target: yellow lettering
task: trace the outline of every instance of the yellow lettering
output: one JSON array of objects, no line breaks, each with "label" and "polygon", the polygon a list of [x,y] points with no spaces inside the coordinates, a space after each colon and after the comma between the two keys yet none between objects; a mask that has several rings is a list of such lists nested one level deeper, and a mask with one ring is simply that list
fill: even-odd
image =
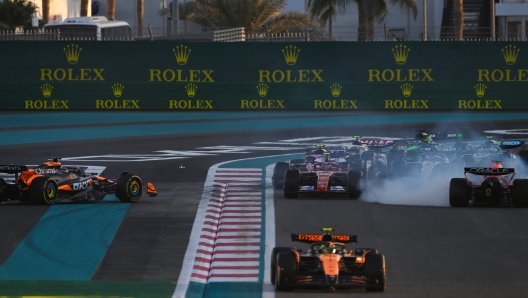
[{"label": "yellow lettering", "polygon": [[154,81],[156,77],[157,79],[157,81],[162,81],[160,75],[161,75],[161,71],[158,69],[149,69],[150,75],[149,81]]},{"label": "yellow lettering", "polygon": [[47,76],[47,80],[53,80],[51,74],[51,69],[41,69],[41,76],[40,80],[46,80],[46,78]]}]

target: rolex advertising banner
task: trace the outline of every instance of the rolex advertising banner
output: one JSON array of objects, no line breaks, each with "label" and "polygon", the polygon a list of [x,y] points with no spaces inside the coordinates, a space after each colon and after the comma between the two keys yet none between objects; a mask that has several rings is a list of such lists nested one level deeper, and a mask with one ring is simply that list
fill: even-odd
[{"label": "rolex advertising banner", "polygon": [[172,110],[176,111],[195,110],[323,110],[411,110],[420,109],[443,110],[488,110],[493,109],[528,110],[528,44],[520,42],[313,42],[281,43],[243,42],[221,43],[204,42],[194,43],[133,41],[127,42],[14,42],[2,42],[0,49],[0,110]]}]

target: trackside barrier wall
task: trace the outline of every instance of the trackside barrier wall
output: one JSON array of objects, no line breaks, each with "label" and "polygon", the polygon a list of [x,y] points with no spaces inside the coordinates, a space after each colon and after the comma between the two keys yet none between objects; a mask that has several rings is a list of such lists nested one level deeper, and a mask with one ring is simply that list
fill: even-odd
[{"label": "trackside barrier wall", "polygon": [[0,43],[0,110],[162,110],[171,111],[194,110],[323,110],[413,110],[417,109],[446,110],[528,110],[527,88],[528,82],[528,44],[521,42],[301,42],[284,43],[236,42],[227,43],[134,42],[73,42],[12,41]]}]

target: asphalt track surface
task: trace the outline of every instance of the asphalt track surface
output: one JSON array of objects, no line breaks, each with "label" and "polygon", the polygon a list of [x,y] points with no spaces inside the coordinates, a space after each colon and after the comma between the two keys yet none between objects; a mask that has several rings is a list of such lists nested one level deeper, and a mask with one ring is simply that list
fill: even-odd
[{"label": "asphalt track surface", "polygon": [[[500,208],[453,208],[381,204],[342,198],[324,198],[304,197],[289,201],[279,193],[275,195],[276,246],[289,246],[289,233],[318,231],[322,227],[332,227],[341,233],[357,234],[360,246],[375,247],[387,257],[387,292],[376,294],[368,293],[369,297],[528,297],[527,279],[528,209]],[[155,297],[171,297],[178,279],[195,215],[209,167],[217,163],[244,158],[277,155],[276,151],[259,150],[246,153],[226,153],[182,159],[155,160],[146,162],[122,161],[118,163],[105,161],[81,163],[108,166],[104,176],[115,177],[125,170],[139,174],[143,180],[153,182],[160,194],[154,198],[143,198],[138,204],[131,204],[94,275],[87,281],[0,281],[0,296],[47,295],[81,295]],[[106,132],[120,130],[125,126],[148,126],[153,121],[141,120],[141,113],[132,121],[99,122],[94,125],[73,123],[67,127],[84,131],[87,127],[105,137],[84,139],[71,134],[70,140],[55,140],[52,134],[64,125],[2,125],[2,133],[13,134],[49,134],[46,142],[41,141],[41,136],[33,136],[33,140],[25,139],[17,144],[0,146],[1,164],[37,164],[52,156],[82,156],[112,154],[148,155],[157,150],[193,150],[197,148],[215,146],[247,146],[258,142],[317,136],[370,135],[409,137],[418,129],[433,131],[439,129],[438,124],[422,120],[411,124],[370,124],[366,122],[330,126],[320,125],[329,115],[314,116],[300,113],[297,117],[290,114],[262,117],[258,128],[208,132],[204,131],[168,134],[153,130],[151,135],[108,137]],[[6,261],[50,207],[1,203],[0,208],[0,265]],[[483,114],[474,121],[449,121],[440,128],[463,133],[467,137],[478,136],[483,130],[528,128],[528,118],[522,114],[514,120],[489,121],[491,116]],[[341,291],[302,291],[291,293],[278,293],[276,297],[321,297],[364,296],[363,290]],[[168,117],[162,124],[183,123],[193,126],[203,125],[191,118],[172,120]],[[292,128],[285,126],[277,128],[274,123],[293,120],[303,123]],[[214,125],[224,121],[241,121],[239,116],[231,115],[223,119],[210,120]],[[13,119],[28,116],[9,113]],[[436,195],[433,191],[422,199],[427,200]],[[359,114],[340,114],[340,116],[355,117]],[[37,119],[40,114],[29,114]],[[453,116],[445,112],[446,119]]]}]

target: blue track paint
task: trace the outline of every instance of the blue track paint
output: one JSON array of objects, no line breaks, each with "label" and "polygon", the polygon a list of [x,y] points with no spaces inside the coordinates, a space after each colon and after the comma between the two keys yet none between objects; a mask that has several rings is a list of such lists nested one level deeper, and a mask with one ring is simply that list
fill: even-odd
[{"label": "blue track paint", "polygon": [[[42,130],[13,131],[0,132],[0,145],[7,145],[79,140],[105,138],[144,136],[170,135],[198,133],[248,131],[289,128],[330,127],[361,125],[429,123],[446,123],[458,121],[491,121],[528,119],[528,113],[458,113],[454,114],[438,113],[422,114],[372,115],[365,116],[336,114],[326,117],[308,119],[302,118],[276,119],[264,120],[253,114],[253,120],[235,120],[204,122],[194,122],[159,124],[121,125],[109,127],[93,127],[46,129],[44,134]],[[149,121],[156,121],[160,118],[154,118]]]},{"label": "blue track paint", "polygon": [[24,239],[9,258],[0,268],[0,280],[34,280],[89,281],[103,258],[117,231],[130,205],[119,201],[112,195],[108,195],[104,201],[92,204],[72,204],[66,203],[53,205],[43,216],[28,235]]}]

